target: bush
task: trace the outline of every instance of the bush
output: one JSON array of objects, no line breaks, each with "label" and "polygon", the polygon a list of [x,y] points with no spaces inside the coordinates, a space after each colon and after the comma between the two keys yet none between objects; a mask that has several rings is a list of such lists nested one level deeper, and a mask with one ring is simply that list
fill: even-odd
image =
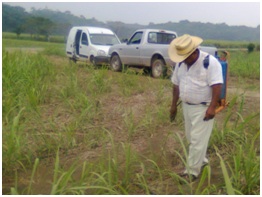
[{"label": "bush", "polygon": [[247,48],[249,53],[254,51],[255,45],[253,43],[249,43],[251,44],[248,44]]}]

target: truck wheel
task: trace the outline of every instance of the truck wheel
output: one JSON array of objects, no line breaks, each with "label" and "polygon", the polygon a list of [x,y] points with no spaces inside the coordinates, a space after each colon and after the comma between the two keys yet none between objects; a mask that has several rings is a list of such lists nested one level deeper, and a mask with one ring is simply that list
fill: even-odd
[{"label": "truck wheel", "polygon": [[157,78],[164,77],[166,76],[167,68],[166,70],[166,65],[165,65],[163,60],[161,59],[157,59],[153,60],[151,68],[151,74],[153,78]]},{"label": "truck wheel", "polygon": [[122,70],[122,64],[120,59],[118,55],[113,55],[113,56],[110,61],[110,66],[113,71],[118,71],[118,72]]}]

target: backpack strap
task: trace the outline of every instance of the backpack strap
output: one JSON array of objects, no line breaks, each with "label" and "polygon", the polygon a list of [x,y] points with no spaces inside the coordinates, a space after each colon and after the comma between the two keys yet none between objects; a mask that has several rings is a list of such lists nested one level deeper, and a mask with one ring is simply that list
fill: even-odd
[{"label": "backpack strap", "polygon": [[209,55],[207,55],[203,61],[204,68],[207,69],[209,65]]},{"label": "backpack strap", "polygon": [[[204,59],[203,61],[203,65],[205,69],[207,69],[209,65],[209,55],[207,55]],[[181,62],[178,64],[179,68],[180,68],[180,67],[183,62]]]}]

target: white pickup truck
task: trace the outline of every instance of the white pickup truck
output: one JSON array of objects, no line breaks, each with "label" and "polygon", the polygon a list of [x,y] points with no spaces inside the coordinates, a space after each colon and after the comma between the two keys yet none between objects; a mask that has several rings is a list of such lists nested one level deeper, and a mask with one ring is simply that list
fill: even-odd
[{"label": "white pickup truck", "polygon": [[[113,71],[121,71],[123,65],[132,66],[139,66],[145,68],[149,68],[151,72],[151,76],[155,78],[159,78],[165,76],[168,70],[168,66],[171,70],[175,65],[175,63],[171,61],[168,55],[168,47],[172,40],[176,38],[177,36],[176,32],[166,30],[150,29],[141,29],[136,31],[126,43],[118,44],[111,46],[108,53],[109,57],[110,66]],[[217,52],[217,49],[213,47],[199,47],[203,50],[215,56]]]}]

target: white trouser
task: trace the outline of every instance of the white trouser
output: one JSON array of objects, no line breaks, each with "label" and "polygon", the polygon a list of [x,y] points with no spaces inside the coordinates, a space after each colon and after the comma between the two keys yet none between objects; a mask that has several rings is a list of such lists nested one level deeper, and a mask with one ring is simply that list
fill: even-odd
[{"label": "white trouser", "polygon": [[201,173],[201,168],[204,162],[208,163],[208,159],[206,157],[207,148],[210,136],[213,128],[214,120],[215,119],[213,119],[206,121],[203,120],[208,106],[204,105],[190,105],[183,102],[183,111],[185,123],[185,129],[186,137],[189,143],[189,151],[187,160],[187,164],[186,168],[185,173],[193,174],[193,175],[197,176]]}]

